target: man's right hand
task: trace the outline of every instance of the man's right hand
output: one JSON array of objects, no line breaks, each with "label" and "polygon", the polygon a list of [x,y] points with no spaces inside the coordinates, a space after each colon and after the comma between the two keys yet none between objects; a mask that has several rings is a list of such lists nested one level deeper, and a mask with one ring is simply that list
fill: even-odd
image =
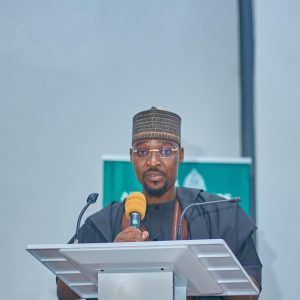
[{"label": "man's right hand", "polygon": [[115,242],[137,242],[146,241],[149,236],[149,233],[146,231],[141,231],[141,230],[134,227],[127,227],[117,235],[114,241]]}]

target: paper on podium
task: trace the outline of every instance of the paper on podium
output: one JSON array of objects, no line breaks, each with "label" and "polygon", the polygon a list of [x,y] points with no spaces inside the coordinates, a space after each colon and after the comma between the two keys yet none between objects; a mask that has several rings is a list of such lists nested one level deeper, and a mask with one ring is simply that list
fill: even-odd
[{"label": "paper on podium", "polygon": [[30,245],[26,248],[31,254],[71,288],[82,298],[98,298],[98,273],[127,273],[174,272],[176,287],[186,287],[188,296],[205,295],[257,295],[259,291],[223,239],[211,239],[209,240],[159,241],[153,242],[85,244],[41,245]]}]

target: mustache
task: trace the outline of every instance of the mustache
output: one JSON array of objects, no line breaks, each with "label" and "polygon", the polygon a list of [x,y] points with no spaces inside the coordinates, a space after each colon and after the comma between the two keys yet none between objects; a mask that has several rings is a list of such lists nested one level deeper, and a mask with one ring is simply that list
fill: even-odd
[{"label": "mustache", "polygon": [[146,177],[149,173],[154,172],[155,172],[163,176],[166,176],[166,173],[156,168],[152,168],[148,169],[148,170],[144,172],[143,177]]}]

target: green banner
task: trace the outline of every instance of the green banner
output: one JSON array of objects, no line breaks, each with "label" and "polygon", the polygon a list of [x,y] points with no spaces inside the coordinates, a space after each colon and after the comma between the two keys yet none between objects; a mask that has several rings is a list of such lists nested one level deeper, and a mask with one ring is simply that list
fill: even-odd
[{"label": "green banner", "polygon": [[[186,187],[201,188],[208,192],[218,194],[226,198],[239,197],[241,198],[240,206],[250,215],[251,203],[251,160],[248,158],[226,159],[203,159],[199,160],[191,160],[181,163],[179,167],[178,179],[176,185],[180,187]],[[142,187],[136,178],[133,166],[129,160],[110,157],[111,158],[103,158],[103,207],[114,201],[122,201],[131,191],[141,191]]]}]

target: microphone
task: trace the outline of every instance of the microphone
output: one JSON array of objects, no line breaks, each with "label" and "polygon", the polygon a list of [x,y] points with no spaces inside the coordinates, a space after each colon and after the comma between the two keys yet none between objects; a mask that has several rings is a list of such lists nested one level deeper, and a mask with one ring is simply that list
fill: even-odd
[{"label": "microphone", "polygon": [[89,206],[91,204],[95,203],[99,195],[98,193],[92,193],[88,196],[87,201],[87,203],[82,210],[78,218],[77,222],[76,231],[74,239],[74,244],[78,244],[78,239],[80,224],[82,217],[84,213]]},{"label": "microphone", "polygon": [[182,238],[182,225],[183,217],[184,217],[187,210],[193,207],[198,206],[202,206],[219,203],[228,203],[226,202],[233,203],[238,203],[240,200],[239,196],[235,198],[220,200],[218,200],[209,202],[193,203],[187,206],[182,212],[180,218],[178,227],[177,232],[176,240],[181,240]]},{"label": "microphone", "polygon": [[133,192],[126,198],[125,205],[125,214],[127,218],[128,220],[129,218],[129,226],[137,228],[140,228],[140,221],[144,219],[146,210],[146,204],[147,204],[145,196],[142,193],[138,192]]}]

